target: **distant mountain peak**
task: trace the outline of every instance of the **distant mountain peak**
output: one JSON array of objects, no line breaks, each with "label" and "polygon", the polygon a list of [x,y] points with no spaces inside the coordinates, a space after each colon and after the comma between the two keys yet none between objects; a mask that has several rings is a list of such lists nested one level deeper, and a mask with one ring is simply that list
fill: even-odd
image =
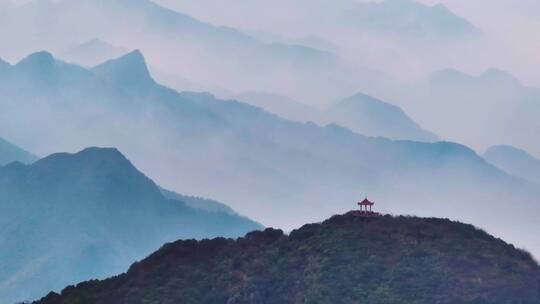
[{"label": "distant mountain peak", "polygon": [[8,142],[0,137],[0,167],[13,162],[30,163],[38,159],[34,155]]},{"label": "distant mountain peak", "polygon": [[474,77],[463,72],[453,68],[446,68],[444,69],[438,70],[430,74],[427,78],[429,82],[438,83],[444,83],[448,81],[463,81],[464,79],[468,80],[472,80],[473,78]]},{"label": "distant mountain peak", "polygon": [[93,157],[97,156],[112,159],[110,158],[126,160],[125,159],[125,158],[121,152],[116,148],[110,147],[89,147],[84,149],[77,153],[78,155],[88,157]]},{"label": "distant mountain peak", "polygon": [[146,87],[149,85],[155,85],[155,82],[151,76],[145,58],[140,50],[134,50],[118,58],[109,60],[93,69],[96,73],[110,81],[117,84],[131,88],[139,88]]},{"label": "distant mountain peak", "polygon": [[508,72],[497,68],[488,68],[481,76],[482,78],[499,82],[510,83],[518,85],[522,84],[521,83],[518,79]]},{"label": "distant mountain peak", "polygon": [[480,80],[484,81],[488,81],[500,83],[507,83],[511,84],[520,85],[521,83],[518,79],[508,72],[497,68],[490,68],[486,70],[481,74],[477,76],[466,73],[453,68],[448,68],[433,72],[428,78],[430,82],[441,83],[452,82],[469,83]]},{"label": "distant mountain peak", "polygon": [[487,149],[486,152],[487,153],[498,151],[506,151],[515,153],[519,153],[523,156],[533,157],[528,152],[524,150],[513,146],[507,145],[494,145],[496,146],[492,146]]},{"label": "distant mountain peak", "polygon": [[101,51],[111,50],[120,51],[118,50],[126,51],[121,48],[113,45],[110,43],[99,38],[93,38],[80,44],[75,47],[78,49],[86,49],[94,51]]},{"label": "distant mountain peak", "polygon": [[[37,298],[50,291],[78,281],[114,275],[126,270],[131,263],[146,256],[164,243],[179,239],[199,239],[218,236],[237,237],[262,226],[235,214],[208,211],[202,208],[194,209],[175,199],[166,199],[154,182],[139,171],[116,148],[101,148],[93,147],[74,153],[61,153],[52,155],[30,165],[15,163],[0,168],[0,239],[2,243],[1,260],[11,268],[0,267],[0,298],[2,303],[18,303]],[[30,266],[31,272],[25,272]]]},{"label": "distant mountain peak", "polygon": [[348,14],[350,22],[371,30],[407,37],[440,38],[464,37],[479,33],[479,30],[466,19],[457,15],[445,6],[441,4],[433,5],[428,5],[412,0],[386,0],[384,1],[359,1],[355,9],[350,10]]},{"label": "distant mountain peak", "polygon": [[28,68],[35,70],[45,71],[50,70],[54,67],[56,61],[52,54],[46,51],[41,51],[29,55],[17,63],[16,67],[25,69]]},{"label": "distant mountain peak", "polygon": [[393,139],[404,139],[431,142],[438,140],[437,136],[423,129],[415,122],[399,107],[363,93],[359,93],[340,101],[331,107],[328,112],[331,120],[361,134],[369,136],[381,136]]},{"label": "distant mountain peak", "polygon": [[115,148],[90,147],[76,153],[59,153],[53,154],[38,161],[36,164],[45,163],[58,160],[75,159],[79,162],[84,161],[88,164],[104,163],[105,162],[111,164],[122,164],[127,165],[134,168],[132,164],[125,157],[120,151]]},{"label": "distant mountain peak", "polygon": [[121,47],[113,45],[106,41],[97,38],[93,38],[78,44],[72,45],[66,48],[66,50],[60,56],[70,62],[76,63],[88,67],[93,67],[113,58],[117,58],[127,53],[127,50]]},{"label": "distant mountain peak", "polygon": [[108,45],[110,44],[98,38],[93,38],[88,41],[84,43],[80,44],[83,45]]}]

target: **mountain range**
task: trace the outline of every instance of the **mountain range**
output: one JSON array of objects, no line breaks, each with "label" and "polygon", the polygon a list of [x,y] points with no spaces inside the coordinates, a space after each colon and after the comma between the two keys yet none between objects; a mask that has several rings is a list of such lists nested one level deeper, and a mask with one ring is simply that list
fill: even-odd
[{"label": "mountain range", "polygon": [[510,73],[499,69],[491,68],[478,75],[470,75],[454,69],[446,69],[433,73],[423,80],[410,86],[406,86],[384,97],[393,100],[416,120],[419,124],[443,138],[465,144],[479,151],[484,151],[491,146],[503,143],[524,149],[533,155],[540,155],[540,145],[536,138],[536,134],[540,128],[540,123],[536,118],[540,113],[540,88],[530,87],[522,83]]},{"label": "mountain range", "polygon": [[16,162],[0,168],[0,261],[0,299],[5,303],[35,299],[52,290],[59,290],[66,285],[89,279],[103,278],[123,272],[132,263],[146,256],[164,243],[185,238],[203,238],[221,236],[236,237],[255,229],[260,229],[261,225],[238,215],[231,210],[208,210],[218,202],[188,197],[186,204],[183,196],[165,197],[155,183],[135,168],[118,150],[110,148],[89,148],[75,154],[62,153],[54,154],[28,165]]},{"label": "mountain range", "polygon": [[399,140],[411,140],[425,142],[433,142],[438,140],[437,136],[430,132],[423,129],[400,108],[391,104],[362,93],[356,94],[338,101],[323,109],[319,109],[293,100],[287,97],[264,92],[246,92],[235,97],[238,100],[264,109],[269,112],[291,120],[303,122],[313,122],[324,125],[329,124],[337,124],[360,134],[377,137],[378,136]]},{"label": "mountain range", "polygon": [[429,38],[448,39],[476,35],[481,32],[466,19],[455,14],[442,4],[431,6],[424,5],[414,0],[386,0],[378,2],[373,1],[361,2],[351,5],[351,9],[344,12],[342,22],[350,26],[356,26],[363,30],[373,31],[386,34],[416,38]]},{"label": "mountain range", "polygon": [[[494,44],[480,22],[474,25],[478,20],[469,20],[470,14],[460,15],[463,11],[452,11],[440,1],[412,0],[338,0],[330,2],[323,0],[298,0],[294,1],[280,0],[269,2],[263,0],[255,1],[235,0],[227,2],[227,9],[221,9],[219,0],[182,1],[166,0],[154,0],[160,4],[172,8],[211,23],[234,27],[266,41],[271,41],[293,43],[333,52],[345,58],[356,65],[382,71],[406,83],[424,76],[428,73],[447,66],[480,69],[493,64],[498,56],[486,56]],[[389,83],[385,82],[382,87],[357,86],[353,91],[342,91],[329,98],[351,95],[360,91],[376,97],[385,97]],[[266,88],[265,91],[287,96],[300,101],[307,102],[313,100],[302,96],[292,95],[283,91]],[[304,37],[316,37],[316,41],[324,43],[311,43]],[[497,44],[497,51],[506,47]],[[489,5],[478,5],[478,10]],[[275,22],[275,16],[280,16],[279,22]],[[250,90],[262,91],[252,87]],[[318,90],[313,86],[310,90]]]},{"label": "mountain range", "polygon": [[[310,29],[326,34],[330,28],[340,28],[345,32],[354,29],[357,33],[368,31],[376,32],[381,35],[399,35],[417,39],[428,38],[446,39],[473,35],[481,32],[471,22],[449,10],[446,6],[439,4],[433,6],[424,4],[420,1],[406,0],[363,1],[345,0],[338,0],[330,4],[324,1],[300,0],[292,2],[283,0],[278,0],[271,5],[263,1],[247,1],[237,0],[229,1],[229,10],[220,14],[216,7],[219,1],[213,0],[204,0],[195,2],[166,0],[156,0],[157,3],[182,11],[201,19],[210,21],[215,24],[224,24],[232,27],[254,29],[261,28],[268,32],[273,32],[288,29],[295,34],[300,30]],[[283,24],[272,24],[273,19],[269,16],[279,14],[280,10],[285,10],[289,13],[283,17]],[[256,19],[245,18],[241,19],[237,17],[242,14],[251,16],[256,15]],[[260,12],[268,12],[267,16]],[[295,19],[297,27],[293,27]]]},{"label": "mountain range", "polygon": [[[388,77],[382,73],[356,66],[336,54],[296,44],[265,43],[237,29],[212,25],[175,11],[160,6],[149,0],[64,0],[60,1],[44,0],[33,0],[26,4],[12,8],[0,22],[0,28],[12,28],[18,31],[0,31],[0,38],[13,41],[0,47],[1,56],[14,60],[38,49],[52,50],[56,54],[62,54],[67,46],[81,44],[96,38],[126,49],[141,49],[148,57],[150,65],[161,71],[172,73],[188,71],[190,81],[207,87],[217,85],[234,92],[267,90],[298,99],[319,102],[327,100],[338,93],[352,93],[357,90],[374,88],[387,81]],[[70,24],[78,26],[65,26]]]},{"label": "mountain range", "polygon": [[[233,100],[221,100],[204,93],[177,92],[156,83],[149,74],[142,53],[135,51],[120,58],[112,60],[90,70],[56,60],[48,53],[37,53],[8,68],[0,79],[0,94],[5,97],[0,105],[0,128],[7,137],[40,155],[47,155],[56,151],[77,151],[89,146],[116,146],[144,172],[155,177],[158,184],[181,193],[194,193],[230,203],[235,210],[265,224],[291,229],[304,222],[319,220],[339,210],[348,210],[354,201],[368,194],[379,202],[382,211],[427,216],[444,216],[471,222],[537,253],[540,247],[535,235],[522,232],[537,230],[537,223],[533,215],[538,211],[538,187],[510,175],[488,163],[469,148],[451,142],[424,143],[368,137],[335,125],[322,126],[286,120],[258,108]],[[520,218],[519,226],[514,220],[515,216]]]},{"label": "mountain range", "polygon": [[359,217],[352,212],[343,215],[335,216],[321,223],[307,225],[286,235],[280,230],[269,229],[250,233],[236,240],[222,238],[202,241],[185,240],[167,244],[147,258],[132,265],[127,273],[102,281],[93,280],[65,288],[61,294],[51,293],[35,304],[100,303],[296,303],[357,303],[378,304],[389,303],[440,304],[473,303],[537,303],[540,296],[540,267],[528,254],[472,226],[443,219],[383,216],[369,218]]}]

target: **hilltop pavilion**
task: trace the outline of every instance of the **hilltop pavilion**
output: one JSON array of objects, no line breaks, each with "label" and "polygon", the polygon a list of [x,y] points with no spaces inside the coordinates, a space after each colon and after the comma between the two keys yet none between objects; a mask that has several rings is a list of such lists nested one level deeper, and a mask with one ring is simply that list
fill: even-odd
[{"label": "hilltop pavilion", "polygon": [[376,212],[373,211],[372,208],[375,203],[370,201],[367,197],[362,201],[357,203],[360,208],[359,212],[358,210],[358,215],[363,216],[379,216],[380,214]]}]

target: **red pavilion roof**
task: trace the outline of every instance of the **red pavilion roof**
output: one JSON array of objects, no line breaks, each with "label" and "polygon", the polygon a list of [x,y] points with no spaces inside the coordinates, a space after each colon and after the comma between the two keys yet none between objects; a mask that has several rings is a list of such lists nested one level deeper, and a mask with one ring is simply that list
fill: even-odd
[{"label": "red pavilion roof", "polygon": [[369,201],[366,197],[364,200],[358,203],[358,205],[370,205],[368,206],[374,205],[374,202]]}]

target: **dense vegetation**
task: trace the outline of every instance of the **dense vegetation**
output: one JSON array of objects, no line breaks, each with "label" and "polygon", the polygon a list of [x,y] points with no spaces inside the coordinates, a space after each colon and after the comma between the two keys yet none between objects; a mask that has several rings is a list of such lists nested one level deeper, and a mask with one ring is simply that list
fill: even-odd
[{"label": "dense vegetation", "polygon": [[96,304],[115,303],[326,303],[455,303],[540,303],[540,268],[530,255],[469,225],[442,219],[428,219],[388,216],[373,218],[362,218],[349,214],[333,217],[321,224],[306,225],[287,236],[279,230],[268,229],[263,232],[253,232],[237,240],[220,238],[200,241],[186,240],[168,244],[146,259],[133,265],[127,273],[104,281],[90,281],[66,288],[60,295],[51,293],[37,304],[88,303]]}]

